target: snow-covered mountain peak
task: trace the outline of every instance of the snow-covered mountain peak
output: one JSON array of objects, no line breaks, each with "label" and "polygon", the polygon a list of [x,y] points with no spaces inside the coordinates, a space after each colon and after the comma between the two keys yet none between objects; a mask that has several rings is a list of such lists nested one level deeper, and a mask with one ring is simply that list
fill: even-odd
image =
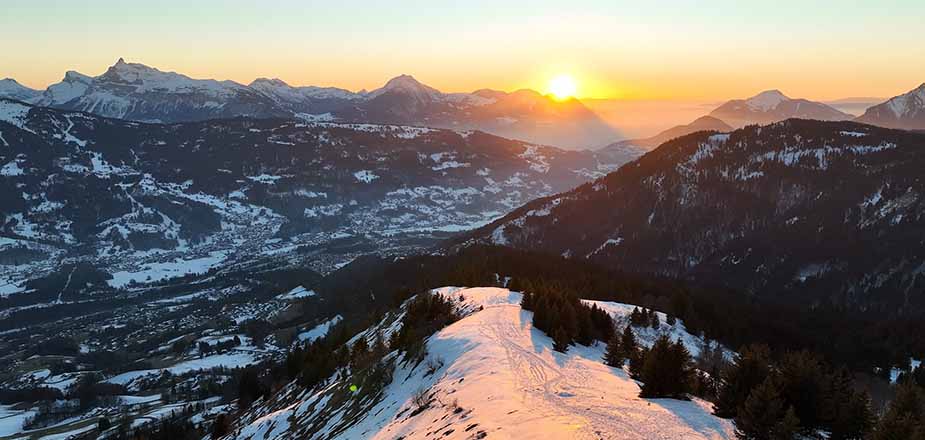
[{"label": "snow-covered mountain peak", "polygon": [[87,84],[91,82],[93,78],[89,76],[73,70],[68,70],[70,71],[66,71],[65,75],[62,81],[65,82],[69,82],[73,83],[74,82],[87,83]]},{"label": "snow-covered mountain peak", "polygon": [[276,87],[291,87],[288,83],[278,78],[258,78],[251,82],[248,86],[253,88],[269,86]]},{"label": "snow-covered mountain peak", "polygon": [[811,101],[806,99],[791,98],[783,94],[780,90],[773,89],[764,91],[747,99],[738,99],[729,101],[713,110],[710,115],[734,127],[740,128],[752,124],[767,124],[793,118],[821,120],[827,121],[850,120],[852,116],[823,103]]},{"label": "snow-covered mountain peak", "polygon": [[40,96],[41,92],[24,86],[18,83],[15,79],[9,78],[0,80],[0,96],[2,96],[23,101],[30,102]]},{"label": "snow-covered mountain peak", "polygon": [[917,88],[905,94],[893,98],[888,101],[889,107],[897,117],[901,117],[913,111],[925,109],[925,82]]},{"label": "snow-covered mountain peak", "polygon": [[771,90],[764,91],[750,98],[745,101],[750,108],[758,110],[767,111],[775,108],[782,102],[790,100],[790,98],[783,94],[780,90],[773,89]]},{"label": "snow-covered mountain peak", "polygon": [[139,63],[129,63],[120,58],[115,65],[111,66],[105,73],[96,79],[100,84],[111,83],[118,85],[135,85],[135,93],[142,93],[154,91],[161,92],[170,92],[191,93],[204,92],[223,95],[230,93],[232,89],[242,90],[246,87],[231,81],[219,81],[211,79],[193,79],[187,76],[174,72],[167,72]]},{"label": "snow-covered mountain peak", "polygon": [[403,74],[389,80],[383,87],[373,91],[368,94],[368,98],[374,98],[387,93],[397,93],[410,95],[421,101],[430,101],[437,100],[443,96],[441,92],[420,82],[410,75]]},{"label": "snow-covered mountain peak", "polygon": [[885,102],[868,108],[863,115],[856,119],[856,121],[890,128],[909,129],[925,129],[925,82],[916,88],[908,92],[891,98]]},{"label": "snow-covered mountain peak", "polygon": [[291,86],[286,82],[278,78],[258,78],[249,84],[248,87],[270,96],[277,100],[297,102],[306,98],[321,99],[330,99],[353,100],[361,98],[360,94],[354,93],[348,90],[335,87],[301,86]]}]

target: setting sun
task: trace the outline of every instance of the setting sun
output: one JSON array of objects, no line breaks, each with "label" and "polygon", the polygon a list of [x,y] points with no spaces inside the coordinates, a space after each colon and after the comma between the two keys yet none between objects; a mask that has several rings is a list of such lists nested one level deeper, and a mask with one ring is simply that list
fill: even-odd
[{"label": "setting sun", "polygon": [[548,90],[557,100],[564,100],[573,97],[577,92],[577,83],[570,75],[562,74],[564,75],[559,75],[550,80]]}]

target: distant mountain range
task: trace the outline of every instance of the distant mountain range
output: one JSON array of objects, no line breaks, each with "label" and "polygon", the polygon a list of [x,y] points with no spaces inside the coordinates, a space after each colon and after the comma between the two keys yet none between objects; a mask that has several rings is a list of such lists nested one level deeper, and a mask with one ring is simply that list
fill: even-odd
[{"label": "distant mountain range", "polygon": [[[421,83],[409,75],[399,75],[377,90],[354,92],[334,87],[292,86],[279,79],[258,78],[247,86],[236,82],[192,78],[120,59],[102,75],[93,77],[72,71],[67,72],[63,80],[42,91],[30,89],[9,78],[0,81],[0,96],[42,106],[89,112],[100,116],[146,122],[176,123],[239,117],[268,118],[298,118],[310,121],[363,122],[483,131],[504,137],[572,149],[582,149],[616,145],[618,149],[630,145],[650,149],[670,139],[702,130],[726,131],[752,124],[767,124],[795,118],[829,121],[854,120],[855,116],[825,103],[788,97],[779,90],[768,90],[746,99],[730,100],[710,112],[709,119],[700,118],[689,124],[677,126],[651,137],[613,142],[621,136],[615,129],[577,99],[557,100],[532,90],[509,92],[484,89],[468,93],[445,93]],[[869,108],[857,121],[890,128],[925,129],[925,87],[925,83],[919,88]]]},{"label": "distant mountain range", "polygon": [[855,117],[825,104],[803,99],[791,99],[778,90],[768,90],[745,100],[731,100],[712,111],[709,115],[721,120],[734,127],[738,128],[753,124],[767,124],[791,118],[811,119],[827,121],[850,120]]},{"label": "distant mountain range", "polygon": [[482,132],[390,125],[307,122],[285,119],[225,119],[172,124],[146,124],[0,99],[0,262],[7,261],[31,273],[39,272],[29,261],[56,263],[59,253],[100,261],[101,266],[132,262],[125,254],[146,256],[148,251],[175,252],[185,258],[231,252],[246,248],[258,254],[266,239],[318,248],[335,241],[350,242],[355,249],[386,249],[408,235],[457,232],[483,224],[533,199],[562,191],[602,176],[640,155],[571,151],[506,139]]},{"label": "distant mountain range", "polygon": [[419,82],[411,76],[402,75],[390,80],[381,88],[368,92],[356,92],[330,87],[293,87],[278,79],[258,79],[248,85],[227,81],[193,79],[178,73],[168,72],[120,59],[102,75],[93,78],[70,70],[60,83],[53,84],[43,91],[28,89],[10,78],[0,82],[0,96],[58,109],[84,111],[106,117],[148,122],[174,123],[238,117],[271,118],[300,118],[313,121],[369,122],[460,129],[476,129],[506,137],[574,149],[589,148],[607,144],[617,137],[616,132],[576,99],[560,101],[531,90],[521,90],[511,93],[483,89],[472,93],[444,93]]},{"label": "distant mountain range", "polygon": [[[916,130],[925,129],[925,83],[918,88],[906,94],[895,97],[884,103],[869,108],[863,116],[856,118],[827,104],[803,99],[792,99],[777,90],[766,91],[747,99],[731,100],[711,111],[709,115],[701,117],[689,124],[676,126],[648,138],[623,140],[604,147],[601,151],[614,150],[618,151],[630,147],[640,147],[646,149],[652,149],[672,139],[700,131],[713,131],[725,133],[749,125],[765,125],[793,118],[826,121],[841,121],[850,120],[883,127]],[[843,99],[843,104],[872,99],[872,98]]]},{"label": "distant mountain range", "polygon": [[925,261],[922,237],[925,187],[920,176],[925,163],[925,134],[881,128],[848,121],[829,122],[793,119],[764,126],[751,126],[728,133],[700,132],[668,141],[640,159],[599,180],[566,193],[535,201],[460,240],[464,243],[486,242],[590,260],[623,270],[652,273],[730,287],[787,301],[826,301],[872,310],[882,307],[894,313],[901,308],[925,310],[922,296],[908,293],[921,291]]}]

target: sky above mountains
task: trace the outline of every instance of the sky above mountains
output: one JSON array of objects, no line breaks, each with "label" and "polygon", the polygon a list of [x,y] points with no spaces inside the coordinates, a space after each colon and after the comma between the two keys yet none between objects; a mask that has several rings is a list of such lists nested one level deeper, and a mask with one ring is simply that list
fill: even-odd
[{"label": "sky above mountains", "polygon": [[265,3],[239,0],[128,2],[109,0],[74,2],[43,0],[5,0],[0,18],[0,39],[6,42],[0,77],[13,77],[29,87],[42,89],[72,69],[95,76],[121,56],[200,78],[230,79],[246,84],[258,77],[278,77],[294,85],[336,86],[354,90],[380,87],[383,79],[405,72],[444,91],[469,91],[486,87],[507,90],[530,88],[548,92],[549,79],[564,73],[576,78],[580,98],[669,99],[718,99],[749,96],[768,88],[779,88],[792,95],[822,100],[859,96],[894,96],[925,82],[925,27],[921,26],[925,3],[919,1],[843,2],[784,1],[760,5],[729,1],[655,3],[619,0],[564,2],[552,1],[509,2],[357,1],[333,2],[286,0]]}]

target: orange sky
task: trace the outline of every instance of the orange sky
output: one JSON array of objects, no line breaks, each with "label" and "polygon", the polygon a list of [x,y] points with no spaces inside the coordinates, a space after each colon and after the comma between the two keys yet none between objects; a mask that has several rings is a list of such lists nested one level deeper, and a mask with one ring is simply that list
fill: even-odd
[{"label": "orange sky", "polygon": [[443,91],[471,91],[482,87],[510,90],[527,87],[545,91],[551,76],[568,73],[579,81],[579,98],[712,100],[750,96],[764,89],[777,88],[791,96],[822,100],[858,96],[892,96],[910,90],[925,81],[925,25],[925,2],[885,0],[877,3],[836,1],[803,2],[785,1],[761,6],[730,1],[676,2],[654,5],[617,0],[561,3],[556,1],[498,2],[475,0],[464,4],[397,0],[332,2],[285,0],[264,4],[241,0],[137,2],[98,0],[89,4],[48,0],[6,0],[0,23],[0,39],[6,42],[0,77],[11,77],[38,89],[60,80],[67,69],[97,75],[120,57],[199,78],[231,79],[245,84],[257,77],[278,77],[294,85],[330,85],[354,90],[380,87],[388,78],[405,72]]}]

